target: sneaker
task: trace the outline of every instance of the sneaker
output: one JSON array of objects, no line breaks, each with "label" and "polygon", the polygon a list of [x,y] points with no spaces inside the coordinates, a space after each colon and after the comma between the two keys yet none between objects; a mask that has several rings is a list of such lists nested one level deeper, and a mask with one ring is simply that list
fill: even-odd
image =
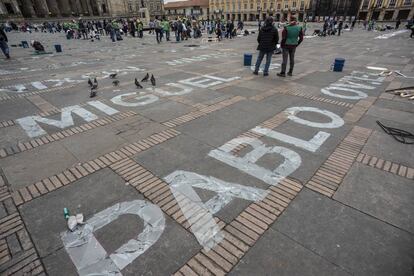
[{"label": "sneaker", "polygon": [[253,73],[254,75],[258,75],[258,72],[254,71]]},{"label": "sneaker", "polygon": [[286,74],[284,73],[277,73],[277,76],[282,77],[286,77]]},{"label": "sneaker", "polygon": [[288,76],[292,76],[292,72],[288,72],[287,74]]},{"label": "sneaker", "polygon": [[263,76],[265,77],[269,75],[269,73],[264,73]]}]

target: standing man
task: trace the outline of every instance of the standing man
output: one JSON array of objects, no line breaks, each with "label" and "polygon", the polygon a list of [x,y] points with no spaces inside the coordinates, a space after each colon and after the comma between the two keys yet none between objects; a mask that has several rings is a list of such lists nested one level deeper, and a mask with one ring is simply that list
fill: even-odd
[{"label": "standing man", "polygon": [[401,25],[401,21],[399,18],[396,23],[396,29],[399,29],[400,23]]},{"label": "standing man", "polygon": [[282,35],[282,39],[281,44],[283,55],[283,61],[281,71],[281,73],[276,74],[281,77],[286,77],[286,71],[288,56],[290,60],[290,68],[288,74],[290,76],[292,76],[294,65],[294,59],[295,55],[296,47],[300,45],[303,40],[303,31],[301,27],[297,25],[296,18],[293,16],[291,16],[289,25],[285,26]]},{"label": "standing man", "polygon": [[263,71],[263,76],[269,76],[268,71],[270,66],[272,55],[275,49],[279,39],[278,35],[278,31],[273,25],[273,17],[267,17],[264,23],[264,26],[260,29],[259,34],[257,40],[259,44],[257,48],[260,51],[256,62],[254,74],[257,75],[262,61],[266,54],[266,62],[265,67]]},{"label": "standing man", "polygon": [[0,28],[0,47],[2,51],[8,60],[9,59],[10,59],[8,43],[8,39],[6,34],[2,28]]},{"label": "standing man", "polygon": [[338,26],[338,36],[342,35],[341,34],[341,33],[343,26],[343,21],[341,21],[343,20],[339,21]]},{"label": "standing man", "polygon": [[138,35],[139,38],[143,38],[143,22],[139,19],[137,19],[137,25],[136,23],[137,27]]}]

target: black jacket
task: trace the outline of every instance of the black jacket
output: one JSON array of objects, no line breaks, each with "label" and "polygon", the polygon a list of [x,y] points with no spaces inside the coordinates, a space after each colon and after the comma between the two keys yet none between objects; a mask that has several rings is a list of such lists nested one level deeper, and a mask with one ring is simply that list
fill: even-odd
[{"label": "black jacket", "polygon": [[6,34],[3,30],[3,29],[0,28],[0,41],[3,41],[8,42],[8,39]]},{"label": "black jacket", "polygon": [[269,52],[274,51],[279,40],[278,30],[274,27],[271,25],[267,25],[269,26],[264,26],[260,29],[259,34],[257,40],[259,44],[257,48],[257,50],[259,50],[265,52]]}]

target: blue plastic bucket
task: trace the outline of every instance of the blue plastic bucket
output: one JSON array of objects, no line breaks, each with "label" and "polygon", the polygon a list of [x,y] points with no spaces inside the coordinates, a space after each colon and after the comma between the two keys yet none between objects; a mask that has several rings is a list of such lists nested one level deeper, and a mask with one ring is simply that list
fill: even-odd
[{"label": "blue plastic bucket", "polygon": [[22,47],[25,48],[29,48],[29,45],[27,41],[21,41]]},{"label": "blue plastic bucket", "polygon": [[62,48],[61,45],[57,44],[55,45],[54,45],[56,52],[59,52],[57,53],[62,52]]},{"label": "blue plastic bucket", "polygon": [[336,58],[334,63],[333,70],[333,71],[338,72],[342,72],[345,62],[345,59],[341,58]]},{"label": "blue plastic bucket", "polygon": [[251,66],[252,62],[252,56],[254,55],[250,54],[244,54],[244,66]]}]

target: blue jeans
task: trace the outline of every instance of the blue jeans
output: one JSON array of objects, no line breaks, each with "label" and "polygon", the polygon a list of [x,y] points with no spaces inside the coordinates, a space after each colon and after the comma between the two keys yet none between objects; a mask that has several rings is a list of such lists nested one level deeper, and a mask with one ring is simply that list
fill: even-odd
[{"label": "blue jeans", "polygon": [[6,57],[7,56],[9,55],[9,49],[8,45],[6,41],[0,41],[0,48]]},{"label": "blue jeans", "polygon": [[266,62],[265,67],[263,72],[264,74],[268,74],[269,69],[273,52],[273,51],[268,52],[260,51],[256,62],[255,68],[255,72],[258,72],[262,61],[264,57],[265,54],[266,56]]}]

